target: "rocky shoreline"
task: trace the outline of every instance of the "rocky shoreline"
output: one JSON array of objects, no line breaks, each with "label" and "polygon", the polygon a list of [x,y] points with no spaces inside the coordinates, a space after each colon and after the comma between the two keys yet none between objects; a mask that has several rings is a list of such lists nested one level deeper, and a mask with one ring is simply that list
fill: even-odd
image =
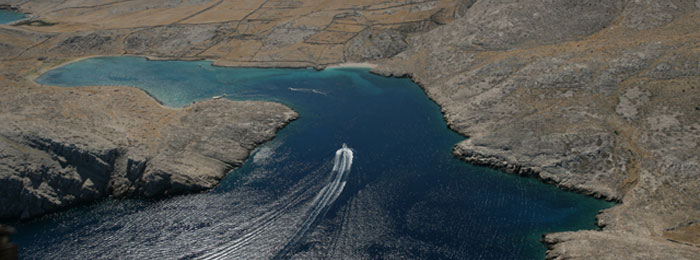
[{"label": "rocky shoreline", "polygon": [[[688,3],[682,6],[665,6],[659,3],[618,2],[594,3],[584,6],[563,1],[557,6],[541,6],[535,1],[514,5],[490,1],[478,1],[465,13],[472,19],[461,19],[411,39],[408,50],[379,65],[373,72],[389,76],[409,76],[420,84],[430,98],[440,105],[450,128],[470,138],[454,146],[453,153],[465,161],[539,179],[562,188],[618,202],[617,206],[600,212],[596,221],[602,232],[569,232],[544,235],[544,240],[549,247],[548,259],[588,258],[593,259],[698,259],[698,242],[688,243],[688,239],[698,235],[693,227],[685,228],[681,236],[687,241],[678,243],[667,232],[695,222],[700,216],[697,197],[699,165],[697,147],[699,132],[695,106],[697,99],[686,95],[697,95],[698,73],[697,34],[689,32],[697,27],[698,7]],[[584,23],[568,24],[562,20],[585,13],[599,15]],[[643,15],[668,17],[662,22],[636,19]],[[632,254],[631,240],[645,244]],[[532,20],[531,13],[547,13],[544,19]],[[491,35],[499,30],[493,26],[507,26],[502,35]],[[548,26],[560,27],[549,31],[531,29]],[[509,15],[503,17],[487,10],[498,10]],[[614,249],[600,250],[604,245]]]},{"label": "rocky shoreline", "polygon": [[[289,17],[278,18],[274,11],[279,3],[252,3],[251,12],[230,17],[215,11],[229,2],[185,1],[177,9],[159,8],[160,4],[122,3],[91,8],[76,6],[42,6],[42,0],[18,5],[57,25],[42,27],[25,26],[0,28],[1,87],[11,90],[2,103],[24,108],[21,97],[39,100],[54,95],[40,92],[68,92],[77,90],[38,89],[25,79],[66,60],[93,55],[138,55],[184,59],[210,59],[216,66],[293,67],[313,67],[319,70],[329,64],[348,62],[371,62],[379,65],[371,71],[386,76],[411,77],[441,109],[450,129],[470,138],[454,146],[453,154],[465,161],[543,180],[559,187],[621,203],[600,213],[596,221],[603,230],[546,234],[543,239],[549,248],[547,259],[700,259],[697,228],[700,218],[698,145],[700,138],[697,103],[700,95],[700,57],[698,53],[700,1],[561,1],[549,3],[531,0],[514,3],[488,0],[415,2],[397,6],[371,1],[349,13],[335,5],[326,10],[309,11],[302,6],[283,6]],[[36,147],[50,147],[53,140],[44,129],[37,129],[29,139],[18,138],[17,129],[31,129],[32,125],[7,126],[0,142],[18,144],[22,155],[32,154]],[[110,162],[124,151],[99,148],[98,135],[84,133],[94,162]],[[4,121],[23,123],[40,112],[18,119],[15,106],[2,107]],[[47,157],[27,169],[58,168],[62,160]],[[135,23],[128,19],[132,12],[152,8],[153,18]],[[78,8],[115,19],[92,20],[83,17]],[[89,99],[108,93],[110,89],[91,89]],[[142,99],[143,93],[125,99],[123,106]],[[86,116],[101,118],[107,109],[101,108]],[[71,117],[58,117],[56,125],[65,124]],[[142,145],[151,155],[158,145]],[[75,150],[58,146],[49,153]],[[130,194],[146,187],[121,189]],[[127,168],[119,162],[107,167]],[[70,104],[53,101],[64,109]],[[45,105],[45,112],[57,105]],[[161,109],[147,108],[148,114]],[[224,163],[221,169],[237,164]],[[104,119],[105,125],[117,119]],[[124,94],[109,93],[113,98]],[[122,147],[133,147],[127,141]]]},{"label": "rocky shoreline", "polygon": [[[470,164],[482,166],[525,177],[538,179],[544,183],[554,185],[563,190],[579,193],[599,199],[621,203],[620,198],[592,189],[588,189],[583,187],[569,186],[563,184],[551,174],[542,172],[542,169],[536,166],[529,166],[520,164],[514,159],[510,157],[508,152],[500,153],[492,151],[463,147],[467,140],[465,142],[455,145],[452,150],[452,154],[457,158]],[[369,71],[371,73],[386,77],[409,78],[426,92],[426,88],[414,79],[411,73],[397,73],[375,68]],[[471,137],[459,132],[448,121],[447,126],[452,130],[468,139]],[[441,108],[443,116],[445,116],[445,111],[443,107],[431,97],[427,97]]]},{"label": "rocky shoreline", "polygon": [[604,194],[598,193],[598,191],[575,186],[568,186],[562,183],[551,174],[545,173],[535,167],[524,166],[508,160],[497,155],[482,154],[472,150],[460,148],[460,146],[454,146],[452,154],[468,163],[475,165],[483,166],[499,170],[508,173],[530,178],[535,178],[545,183],[554,185],[563,190],[575,192],[594,197],[600,199],[604,199],[610,201],[620,202],[620,198],[610,197]]},{"label": "rocky shoreline", "polygon": [[[63,88],[40,86],[22,100],[2,99],[2,110],[14,112],[0,115],[5,124],[0,128],[2,156],[0,162],[3,172],[0,183],[4,188],[0,193],[0,201],[5,208],[0,216],[6,219],[34,217],[75,205],[108,197],[156,197],[203,191],[213,188],[229,171],[241,165],[256,146],[274,137],[275,133],[299,115],[286,106],[268,102],[236,102],[225,100],[207,100],[179,109],[165,108],[139,89],[106,87],[102,88]],[[49,101],[49,105],[28,107],[17,102],[32,104]],[[109,92],[119,93],[123,100],[114,100]],[[70,106],[57,109],[51,105],[56,103]],[[99,116],[103,111],[110,111],[111,117]],[[15,95],[23,95],[10,91]]]}]

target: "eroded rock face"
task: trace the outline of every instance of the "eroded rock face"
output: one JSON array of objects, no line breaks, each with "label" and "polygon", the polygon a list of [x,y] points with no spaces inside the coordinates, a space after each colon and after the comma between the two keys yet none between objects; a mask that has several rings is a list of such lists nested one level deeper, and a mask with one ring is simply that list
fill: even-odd
[{"label": "eroded rock face", "polygon": [[116,39],[113,39],[111,35],[92,32],[91,33],[74,35],[67,38],[63,40],[55,47],[57,52],[68,53],[79,53],[77,54],[88,52],[104,52],[109,49],[113,49],[114,47],[112,42]]},{"label": "eroded rock face", "polygon": [[143,29],[129,34],[124,41],[126,52],[132,54],[141,54],[166,57],[173,56],[179,57],[184,56],[192,56],[196,55],[197,51],[203,51],[216,43],[216,35],[217,25],[191,25],[187,26],[177,25]]},{"label": "eroded rock face", "polygon": [[471,138],[456,145],[452,153],[466,161],[526,176],[532,176],[567,189],[623,202],[599,214],[597,224],[604,228],[602,232],[591,231],[548,234],[545,238],[551,249],[547,257],[551,259],[588,258],[595,259],[699,259],[700,253],[692,241],[668,242],[663,235],[674,229],[673,237],[694,237],[693,230],[677,228],[700,221],[699,181],[700,177],[700,126],[697,107],[700,94],[698,47],[699,16],[691,1],[559,1],[555,3],[536,1],[477,1],[459,20],[408,40],[410,47],[374,71],[387,75],[410,75],[425,88],[427,94],[439,104],[450,128]]},{"label": "eroded rock face", "polygon": [[374,32],[367,30],[360,33],[348,42],[345,47],[345,58],[349,61],[367,61],[387,58],[392,57],[397,54],[406,49],[408,46],[405,40],[406,35],[396,30],[385,30]]},{"label": "eroded rock face", "polygon": [[656,239],[645,237],[630,237],[623,234],[619,234],[607,232],[581,231],[579,232],[566,232],[547,235],[543,242],[550,248],[546,259],[550,260],[569,259],[604,259],[608,260],[619,259],[697,259],[697,251],[690,247],[685,247],[681,245],[661,239]]},{"label": "eroded rock face", "polygon": [[[230,170],[241,165],[255,146],[274,137],[275,131],[298,116],[295,112],[280,104],[265,102],[234,102],[226,100],[208,100],[180,109],[162,107],[140,90],[128,88],[112,88],[107,92],[100,89],[81,88],[71,89],[42,87],[23,90],[25,99],[13,100],[11,95],[21,95],[10,91],[2,100],[0,119],[4,122],[0,129],[0,186],[0,200],[3,206],[0,218],[30,218],[80,203],[110,196],[135,196],[152,197],[201,191],[213,188]],[[112,99],[110,92],[119,94],[123,100]],[[101,111],[111,111],[110,117],[104,117]],[[23,106],[17,102],[26,102],[34,106]],[[66,104],[55,109],[55,103]]]},{"label": "eroded rock face", "polygon": [[687,10],[682,10],[692,6],[685,6],[688,4],[683,4],[684,1],[673,1],[651,0],[640,0],[638,1],[629,1],[625,11],[627,11],[623,19],[623,24],[632,29],[648,29],[664,25],[672,21],[675,16],[681,15]]},{"label": "eroded rock face", "polygon": [[576,39],[598,31],[610,24],[620,11],[622,6],[622,1],[577,1],[573,0],[559,1],[520,1],[483,0],[475,2],[465,13],[464,17],[440,29],[439,34],[447,34],[458,31],[465,38],[451,37],[450,45],[463,49],[477,49],[498,50],[531,45],[551,43]]}]

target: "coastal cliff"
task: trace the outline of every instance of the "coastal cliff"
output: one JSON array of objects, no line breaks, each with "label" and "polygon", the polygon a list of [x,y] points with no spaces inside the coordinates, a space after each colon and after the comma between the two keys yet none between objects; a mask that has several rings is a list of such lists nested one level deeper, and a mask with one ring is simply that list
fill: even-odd
[{"label": "coastal cliff", "polygon": [[30,218],[77,204],[107,197],[157,197],[211,189],[232,169],[241,166],[251,150],[261,143],[274,137],[276,131],[298,116],[293,110],[280,104],[265,102],[236,102],[225,100],[209,100],[196,103],[181,109],[163,107],[141,90],[121,87],[79,88],[65,88],[38,86],[30,88],[9,86],[0,99],[0,119],[4,122],[0,128],[0,186],[0,202],[3,206],[0,218]]},{"label": "coastal cliff", "polygon": [[[692,1],[522,1],[515,3],[483,0],[477,2],[466,11],[464,18],[411,39],[407,50],[380,65],[374,72],[386,75],[409,75],[423,87],[428,95],[440,105],[450,128],[470,138],[454,146],[453,153],[466,161],[540,179],[566,189],[620,202],[617,206],[603,211],[596,220],[603,232],[570,232],[545,235],[544,240],[550,248],[548,259],[698,259],[697,227],[700,222],[700,153],[698,147],[700,140],[700,98],[699,6]],[[670,230],[682,230],[680,239],[671,237]]]},{"label": "coastal cliff", "polygon": [[[0,26],[0,82],[9,94],[2,97],[3,133],[3,162],[24,162],[10,171],[13,177],[35,171],[40,176],[81,176],[77,165],[111,177],[101,181],[80,177],[65,182],[37,181],[23,190],[69,185],[75,192],[64,197],[88,196],[84,201],[110,194],[138,194],[145,196],[212,187],[225,170],[240,164],[245,157],[227,158],[206,149],[222,149],[217,140],[189,147],[186,154],[167,147],[178,143],[167,136],[195,135],[194,128],[178,128],[170,121],[156,122],[153,118],[199,117],[197,107],[230,112],[229,116],[246,112],[230,101],[213,101],[180,110],[159,107],[145,93],[127,88],[63,89],[34,85],[29,80],[42,71],[74,58],[95,55],[141,55],[164,59],[212,59],[217,66],[320,67],[335,63],[370,61],[380,65],[372,71],[389,76],[411,76],[440,107],[451,129],[470,138],[456,145],[452,153],[466,161],[540,179],[560,187],[621,203],[599,214],[597,222],[603,231],[566,232],[545,235],[549,259],[699,259],[700,193],[700,121],[700,0],[500,1],[493,0],[384,2],[380,1],[333,2],[255,1],[239,4],[234,1],[116,1],[105,5],[94,1],[6,1],[52,26]],[[296,116],[289,111],[266,103],[270,113],[216,122],[259,121],[275,115],[279,116],[255,142],[235,136],[220,136],[232,142],[250,144],[239,153],[246,154],[258,142],[271,138],[271,132]],[[184,177],[201,168],[210,169],[203,185],[162,185],[165,173],[182,172]],[[131,119],[118,123],[120,117],[136,115],[103,104],[118,101],[124,108],[140,102],[153,104],[138,113],[150,126],[132,125]],[[69,114],[47,117],[55,122],[44,126],[29,119],[79,107],[90,112],[78,118]],[[179,170],[158,162],[158,155],[166,161],[187,158],[198,161]],[[130,139],[128,132],[156,127],[159,134]],[[88,130],[73,127],[71,121],[100,122]],[[80,93],[80,107],[62,99]],[[43,110],[31,111],[26,104],[41,104]],[[74,141],[66,128],[79,133]],[[59,205],[53,202],[36,202],[40,205]],[[177,183],[189,183],[188,176]],[[212,120],[220,114],[210,113]]]}]

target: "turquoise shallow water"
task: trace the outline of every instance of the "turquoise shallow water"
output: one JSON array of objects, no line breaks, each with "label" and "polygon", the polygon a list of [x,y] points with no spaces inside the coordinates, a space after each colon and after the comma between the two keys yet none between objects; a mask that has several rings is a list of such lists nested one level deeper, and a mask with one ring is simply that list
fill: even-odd
[{"label": "turquoise shallow water", "polygon": [[0,10],[0,24],[5,24],[13,22],[19,20],[23,19],[27,16],[24,14],[7,10]]},{"label": "turquoise shallow water", "polygon": [[542,259],[546,248],[539,242],[542,233],[567,230],[594,229],[594,215],[611,203],[564,191],[537,181],[467,164],[450,155],[451,147],[464,138],[447,129],[438,107],[428,99],[419,87],[407,79],[387,78],[371,74],[366,69],[249,69],[212,67],[209,62],[151,61],[133,57],[106,57],[89,59],[47,72],[38,79],[39,83],[66,86],[107,85],[134,86],[144,89],[168,106],[179,107],[218,95],[237,100],[269,100],[283,103],[297,110],[302,116],[278,133],[276,138],[257,149],[243,167],[234,171],[212,192],[181,196],[157,201],[117,200],[112,199],[54,214],[32,222],[18,225],[19,235],[13,238],[20,245],[22,257],[27,259],[82,258],[138,258],[319,259]]}]

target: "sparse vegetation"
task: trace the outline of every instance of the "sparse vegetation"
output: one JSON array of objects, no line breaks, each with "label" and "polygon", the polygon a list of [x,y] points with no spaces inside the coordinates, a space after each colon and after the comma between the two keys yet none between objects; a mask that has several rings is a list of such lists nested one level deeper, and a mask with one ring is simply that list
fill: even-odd
[{"label": "sparse vegetation", "polygon": [[22,21],[19,22],[14,24],[14,26],[24,26],[24,25],[28,26],[43,27],[56,25],[58,23],[43,21],[45,20],[34,19],[31,19]]}]

